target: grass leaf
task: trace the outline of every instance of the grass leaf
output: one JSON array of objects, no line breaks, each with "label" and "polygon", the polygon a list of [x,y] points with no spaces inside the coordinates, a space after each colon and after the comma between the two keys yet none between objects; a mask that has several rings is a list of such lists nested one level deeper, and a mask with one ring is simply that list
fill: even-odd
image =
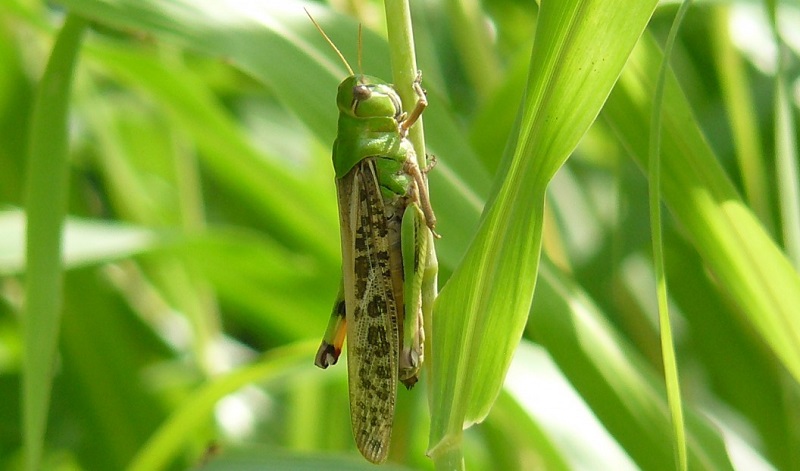
[{"label": "grass leaf", "polygon": [[27,268],[25,281],[24,322],[24,377],[22,391],[24,410],[24,442],[26,450],[26,468],[32,471],[39,469],[44,443],[62,304],[62,286],[61,243],[63,223],[66,211],[67,189],[67,122],[73,74],[86,22],[77,16],[69,16],[65,22],[55,46],[40,84],[32,119],[28,160],[28,178],[26,186],[26,252]]},{"label": "grass leaf", "polygon": [[483,420],[498,394],[512,355],[526,322],[536,280],[541,242],[545,191],[548,182],[574,149],[598,113],[655,6],[655,2],[631,2],[623,9],[618,2],[588,1],[571,1],[549,4],[541,9],[519,129],[513,155],[506,163],[476,235],[464,259],[443,289],[436,304],[431,338],[433,362],[431,452],[433,456],[460,445],[462,428]]}]

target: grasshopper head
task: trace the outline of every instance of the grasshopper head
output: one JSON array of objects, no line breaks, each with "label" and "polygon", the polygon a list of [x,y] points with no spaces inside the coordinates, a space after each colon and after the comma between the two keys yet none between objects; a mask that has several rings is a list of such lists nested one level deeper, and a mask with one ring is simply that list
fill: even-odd
[{"label": "grasshopper head", "polygon": [[402,106],[400,98],[392,86],[377,78],[365,75],[353,75],[348,77],[339,85],[337,99],[338,106],[341,112],[346,113],[356,118],[387,117],[399,118],[402,113]]}]

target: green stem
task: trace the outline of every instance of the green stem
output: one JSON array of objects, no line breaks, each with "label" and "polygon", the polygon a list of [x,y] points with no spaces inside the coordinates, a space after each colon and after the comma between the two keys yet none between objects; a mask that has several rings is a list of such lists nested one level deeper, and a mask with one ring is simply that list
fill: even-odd
[{"label": "green stem", "polygon": [[[409,110],[413,108],[417,100],[412,84],[418,71],[417,67],[410,11],[408,0],[385,0],[385,8],[387,23],[387,30],[392,68],[392,81],[401,98],[404,109]],[[414,147],[420,168],[425,168],[427,164],[422,116],[411,129],[408,136]]]},{"label": "green stem", "polygon": [[444,446],[438,449],[431,457],[433,460],[436,471],[462,471],[465,469],[462,444],[463,442],[463,434],[460,434]]},{"label": "green stem", "polygon": [[[385,9],[387,21],[387,31],[393,75],[391,79],[402,100],[404,109],[409,110],[415,106],[417,97],[412,85],[418,71],[416,59],[410,10],[408,0],[385,0]],[[432,334],[433,303],[438,294],[438,262],[434,245],[430,242],[426,259],[426,266],[423,284],[423,313],[426,333]],[[424,168],[428,167],[422,115],[410,130],[408,137],[414,147],[419,167]],[[440,470],[463,469],[463,453],[461,447],[462,442],[460,440],[449,452],[440,457],[433,457],[436,469]],[[426,378],[430,383],[433,373],[430,367],[432,363],[430,340],[427,340],[425,347]],[[458,467],[452,464],[459,463]],[[430,239],[434,239],[431,234]]]}]

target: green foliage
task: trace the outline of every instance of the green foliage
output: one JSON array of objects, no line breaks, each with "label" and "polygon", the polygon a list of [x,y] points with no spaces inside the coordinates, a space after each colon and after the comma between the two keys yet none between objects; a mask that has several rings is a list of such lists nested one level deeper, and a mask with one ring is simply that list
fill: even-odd
[{"label": "green foliage", "polygon": [[[0,4],[0,307],[0,430],[0,469],[185,469],[203,461],[206,469],[366,469],[351,440],[344,365],[323,372],[311,366],[340,278],[338,223],[330,150],[336,127],[335,89],[346,72],[302,11],[306,6],[356,68],[356,25],[364,23],[362,71],[389,80],[392,75],[382,4],[350,1],[347,12],[323,4],[202,0],[63,0],[58,8],[14,0]],[[437,242],[441,293],[428,324],[427,372],[415,390],[400,392],[390,460],[395,470],[464,467],[468,469],[674,469],[676,447],[663,374],[647,198],[650,119],[663,43],[677,7],[638,0],[495,1],[438,3],[428,0],[411,4],[418,63],[431,104],[424,116],[425,148],[438,159],[429,181],[442,239]],[[800,278],[796,264],[796,104],[787,85],[796,81],[796,51],[784,42],[779,79],[759,54],[758,36],[731,37],[731,22],[772,25],[753,4],[716,4],[692,7],[677,40],[661,108],[661,189],[664,259],[690,469],[750,469],[747,458],[784,470],[800,466],[800,316]]]}]

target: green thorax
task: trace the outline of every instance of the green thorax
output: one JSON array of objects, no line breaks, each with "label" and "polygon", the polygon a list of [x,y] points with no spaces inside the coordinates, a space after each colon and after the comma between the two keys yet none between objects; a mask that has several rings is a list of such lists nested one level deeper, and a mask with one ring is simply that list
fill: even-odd
[{"label": "green thorax", "polygon": [[337,179],[344,178],[357,163],[368,157],[380,157],[377,161],[379,181],[384,190],[399,194],[405,194],[409,184],[409,177],[402,171],[403,163],[409,157],[414,158],[413,149],[409,142],[400,135],[398,124],[403,114],[401,101],[397,93],[391,85],[375,77],[364,75],[354,75],[346,78],[338,87],[337,104],[339,110],[338,133],[333,148],[333,163]]}]

